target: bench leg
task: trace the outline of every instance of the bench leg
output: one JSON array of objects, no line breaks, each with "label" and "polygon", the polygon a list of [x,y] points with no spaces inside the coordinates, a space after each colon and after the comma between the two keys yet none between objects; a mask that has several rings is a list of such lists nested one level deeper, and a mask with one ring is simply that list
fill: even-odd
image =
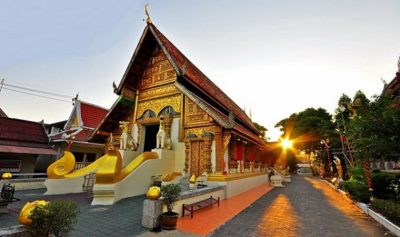
[{"label": "bench leg", "polygon": [[218,208],[220,204],[220,197],[218,197],[217,202]]},{"label": "bench leg", "polygon": [[182,217],[186,216],[185,215],[185,204],[183,204],[182,207]]},{"label": "bench leg", "polygon": [[191,220],[193,217],[193,206],[191,206]]}]

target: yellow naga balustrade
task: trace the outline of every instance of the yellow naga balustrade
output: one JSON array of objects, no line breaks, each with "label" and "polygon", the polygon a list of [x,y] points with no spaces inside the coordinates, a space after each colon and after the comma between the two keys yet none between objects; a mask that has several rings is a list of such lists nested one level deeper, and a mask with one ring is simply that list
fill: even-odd
[{"label": "yellow naga balustrade", "polygon": [[53,179],[59,179],[64,178],[64,175],[69,173],[74,170],[75,163],[75,159],[74,155],[70,152],[66,151],[64,151],[64,155],[59,159],[54,162],[47,168],[47,172],[48,178]]},{"label": "yellow naga balustrade", "polygon": [[47,172],[49,179],[70,179],[80,177],[94,171],[96,172],[96,184],[111,184],[116,183],[122,180],[137,169],[141,164],[147,160],[152,159],[159,159],[158,154],[154,152],[145,152],[136,157],[134,160],[129,163],[126,167],[122,168],[122,158],[120,152],[114,152],[110,154],[107,154],[101,157],[89,165],[83,168],[73,171],[73,168],[75,164],[75,160],[74,156],[71,152],[65,151],[63,157],[56,161],[48,167]]},{"label": "yellow naga balustrade", "polygon": [[122,170],[119,177],[118,178],[117,182],[124,179],[124,178],[130,174],[135,170],[145,161],[151,159],[157,159],[159,158],[157,153],[153,152],[144,152],[138,156],[125,167]]},{"label": "yellow naga balustrade", "polygon": [[122,167],[122,160],[119,151],[117,156],[111,156],[106,159],[98,169],[96,173],[96,184],[108,184],[116,182],[117,177],[120,175]]}]

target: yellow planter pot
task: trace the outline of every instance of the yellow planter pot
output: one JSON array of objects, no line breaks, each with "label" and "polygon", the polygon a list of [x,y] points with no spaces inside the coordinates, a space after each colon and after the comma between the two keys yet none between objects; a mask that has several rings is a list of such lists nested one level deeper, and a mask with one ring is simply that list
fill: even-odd
[{"label": "yellow planter pot", "polygon": [[12,173],[6,172],[7,173],[3,173],[1,176],[1,179],[11,179],[12,177]]},{"label": "yellow planter pot", "polygon": [[156,200],[161,197],[161,192],[160,188],[156,186],[151,186],[153,187],[150,187],[146,195],[148,199],[155,200]]},{"label": "yellow planter pot", "polygon": [[19,223],[23,224],[24,225],[29,225],[33,222],[32,221],[29,217],[29,216],[34,209],[38,206],[44,206],[48,204],[48,201],[42,200],[37,200],[33,202],[27,202],[21,210],[20,214],[18,218]]}]

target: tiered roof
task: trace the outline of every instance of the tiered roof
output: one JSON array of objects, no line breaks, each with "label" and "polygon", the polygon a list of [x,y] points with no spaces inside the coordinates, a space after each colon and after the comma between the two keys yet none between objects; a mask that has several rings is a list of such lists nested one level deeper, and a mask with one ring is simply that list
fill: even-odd
[{"label": "tiered roof", "polygon": [[40,123],[17,119],[11,118],[0,117],[0,152],[22,153],[25,154],[57,154],[48,146],[48,138],[44,129],[43,125]]},{"label": "tiered roof", "polygon": [[80,100],[76,100],[74,108],[72,111],[70,116],[64,127],[64,131],[58,134],[51,136],[52,141],[65,141],[61,134],[71,135],[75,137],[75,141],[88,141],[92,134],[95,129],[107,114],[108,110],[99,106],[85,102]]},{"label": "tiered roof", "polygon": [[[232,129],[237,133],[242,135],[258,143],[263,143],[263,140],[258,137],[260,133],[243,110],[234,102],[217,86],[203,73],[179,50],[150,22],[145,29],[128,67],[118,87],[116,93],[121,94],[123,86],[134,87],[134,81],[140,78],[140,76],[144,69],[143,59],[142,52],[146,51],[149,52],[151,48],[158,44],[166,55],[178,75],[178,79],[176,83],[177,87],[187,96],[193,100],[205,110],[222,126],[228,129]],[[234,121],[229,121],[233,119],[234,117]]]}]

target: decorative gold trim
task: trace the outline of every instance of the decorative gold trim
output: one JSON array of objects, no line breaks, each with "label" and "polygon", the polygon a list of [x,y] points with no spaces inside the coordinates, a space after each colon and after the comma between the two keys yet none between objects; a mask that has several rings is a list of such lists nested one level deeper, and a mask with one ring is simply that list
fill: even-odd
[{"label": "decorative gold trim", "polygon": [[147,100],[163,97],[172,96],[170,95],[180,94],[180,92],[172,83],[170,84],[161,86],[154,88],[142,90],[139,96],[139,101],[141,102]]},{"label": "decorative gold trim", "polygon": [[210,132],[214,134],[215,134],[218,129],[218,127],[214,126],[202,126],[204,127],[190,128],[186,128],[185,131],[185,135],[187,138],[189,134],[193,134],[197,136],[199,138],[203,137],[204,133],[206,132]]},{"label": "decorative gold trim", "polygon": [[226,128],[231,128],[235,125],[234,118],[234,114],[232,113],[229,114],[229,121],[226,121],[223,119],[216,113],[208,108],[208,106],[204,104],[201,100],[184,86],[181,84],[175,81],[175,85],[178,89],[182,91],[185,96],[186,96],[194,102],[202,109],[221,125]]},{"label": "decorative gold trim", "polygon": [[185,101],[185,97],[182,93],[181,97],[182,95],[181,104],[181,111],[180,116],[179,133],[179,141],[182,142],[184,138],[185,135],[184,130],[184,124],[185,120],[184,117],[186,113],[185,109],[184,111]]},{"label": "decorative gold trim", "polygon": [[176,112],[180,113],[181,111],[181,95],[177,95],[175,96],[167,97],[144,101],[138,103],[137,117],[140,117],[144,112],[145,111],[149,109],[156,113],[157,116],[164,107],[169,106],[171,106]]}]

